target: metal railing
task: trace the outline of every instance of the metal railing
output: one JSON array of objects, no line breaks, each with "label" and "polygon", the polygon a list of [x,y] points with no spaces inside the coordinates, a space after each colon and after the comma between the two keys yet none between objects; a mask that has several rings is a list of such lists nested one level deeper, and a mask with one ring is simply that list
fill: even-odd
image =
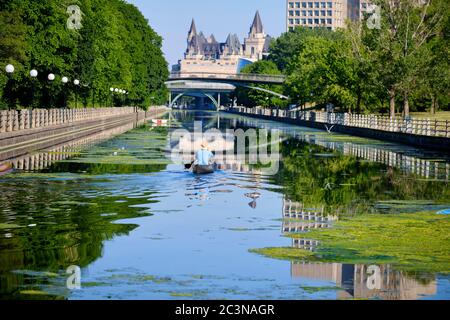
[{"label": "metal railing", "polygon": [[235,107],[231,110],[246,114],[261,115],[294,119],[312,122],[322,123],[330,125],[338,125],[371,129],[392,132],[396,132],[416,135],[440,137],[450,137],[450,120],[414,119],[392,118],[388,116],[341,113],[316,112],[306,111],[293,111],[278,109],[252,108],[240,107]]},{"label": "metal railing", "polygon": [[246,74],[242,73],[238,74],[216,73],[194,72],[172,72],[169,77],[169,80],[195,79],[204,80],[213,79],[233,81],[254,82],[269,83],[281,84],[285,82],[286,78],[284,75],[275,75],[253,74]]}]

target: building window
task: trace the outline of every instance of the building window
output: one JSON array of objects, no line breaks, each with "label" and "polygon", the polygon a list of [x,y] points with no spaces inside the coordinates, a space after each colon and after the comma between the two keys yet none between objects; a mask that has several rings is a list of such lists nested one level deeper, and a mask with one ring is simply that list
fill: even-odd
[{"label": "building window", "polygon": [[308,16],[313,16],[313,11],[311,10],[308,11]]},{"label": "building window", "polygon": [[320,19],[322,25],[323,25],[327,22],[326,21],[325,19]]},{"label": "building window", "polygon": [[302,10],[302,16],[307,16],[307,11],[306,10]]},{"label": "building window", "polygon": [[294,20],[293,19],[289,19],[289,24],[294,24]]},{"label": "building window", "polygon": [[298,9],[296,12],[295,10],[295,15],[298,16],[300,16],[300,12]]},{"label": "building window", "polygon": [[327,2],[327,6],[328,8],[332,8],[333,7],[332,2]]},{"label": "building window", "polygon": [[308,8],[313,8],[313,3],[312,2],[308,2]]},{"label": "building window", "polygon": [[301,18],[302,24],[306,24],[306,19],[302,19]]},{"label": "building window", "polygon": [[302,2],[302,8],[306,8],[307,7],[307,3],[306,2]]},{"label": "building window", "polygon": [[326,11],[325,10],[321,10],[321,16],[326,16]]},{"label": "building window", "polygon": [[295,22],[295,24],[300,24],[300,19],[296,19]]},{"label": "building window", "polygon": [[290,2],[289,4],[289,8],[293,8],[294,7],[294,3]]},{"label": "building window", "polygon": [[308,19],[308,24],[313,24],[313,19]]},{"label": "building window", "polygon": [[332,24],[332,19],[327,19],[327,24]]},{"label": "building window", "polygon": [[289,11],[289,16],[294,16],[294,11],[290,10],[292,11]]},{"label": "building window", "polygon": [[314,23],[317,24],[319,24],[319,19],[314,19]]},{"label": "building window", "polygon": [[321,2],[321,8],[326,8],[326,3],[325,2]]},{"label": "building window", "polygon": [[327,13],[328,16],[332,16],[332,10],[328,10]]},{"label": "building window", "polygon": [[296,8],[300,8],[300,2],[296,2]]},{"label": "building window", "polygon": [[314,3],[315,6],[313,7],[318,8],[320,7],[320,3],[318,2]]},{"label": "building window", "polygon": [[319,10],[315,10],[314,12],[315,16],[319,16],[320,14]]}]

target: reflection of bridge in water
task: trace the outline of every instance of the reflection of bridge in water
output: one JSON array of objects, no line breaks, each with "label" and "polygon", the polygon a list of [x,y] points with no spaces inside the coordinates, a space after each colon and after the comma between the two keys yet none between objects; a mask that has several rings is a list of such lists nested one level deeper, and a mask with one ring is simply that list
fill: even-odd
[{"label": "reflection of bridge in water", "polygon": [[[352,156],[371,161],[383,164],[390,167],[395,167],[408,174],[415,174],[427,179],[450,180],[450,162],[439,161],[435,161],[418,157],[415,153],[415,149],[408,147],[400,146],[400,150],[396,150],[395,145],[389,144],[387,145],[382,143],[371,145],[360,144],[353,142],[348,142],[330,141],[322,137],[323,133],[318,134],[310,133],[299,133],[295,128],[284,128],[282,126],[278,129],[284,134],[289,135],[301,141],[323,147],[327,149],[338,151],[347,156]],[[252,127],[266,127],[261,124],[261,120],[257,120],[249,118],[239,119],[239,124]]]}]

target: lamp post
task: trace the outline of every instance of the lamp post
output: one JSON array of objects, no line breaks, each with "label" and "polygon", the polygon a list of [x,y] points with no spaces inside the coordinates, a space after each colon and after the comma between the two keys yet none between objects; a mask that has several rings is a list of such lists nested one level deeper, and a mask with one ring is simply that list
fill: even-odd
[{"label": "lamp post", "polygon": [[[53,73],[49,73],[47,79],[48,79],[50,83],[54,81],[55,79],[55,75]],[[49,94],[50,106],[48,107],[52,107],[53,102],[52,93],[53,92],[49,92]]]},{"label": "lamp post", "polygon": [[32,127],[33,119],[33,114],[32,112],[34,107],[35,97],[35,82],[38,75],[38,71],[34,69],[33,68],[30,72],[30,76],[32,79],[32,95],[31,106],[31,110],[29,114],[30,116],[30,128]]},{"label": "lamp post", "polygon": [[114,88],[111,87],[110,89],[111,95],[110,93],[111,99],[111,105],[109,106],[114,107],[114,95],[113,97],[114,93]]},{"label": "lamp post", "polygon": [[119,89],[117,88],[115,88],[114,91],[115,94],[118,94],[119,93]]},{"label": "lamp post", "polygon": [[122,105],[123,107],[125,103],[123,102],[125,102],[124,98],[125,94],[125,90],[122,89],[121,92],[121,96],[122,94],[121,99]]},{"label": "lamp post", "polygon": [[77,79],[75,79],[73,83],[74,83],[75,87],[75,91],[76,105],[76,110],[78,107],[78,90],[80,83],[81,82]]},{"label": "lamp post", "polygon": [[15,69],[15,68],[12,64],[8,64],[5,68],[5,70],[8,75],[9,76],[10,76],[14,73]]},{"label": "lamp post", "polygon": [[[64,87],[63,94],[64,103],[64,108],[67,108],[66,103],[67,105],[67,93],[65,88]],[[68,83],[69,79],[67,77],[63,76],[61,79],[61,81],[65,86]]]},{"label": "lamp post", "polygon": [[30,76],[32,79],[32,98],[31,105],[32,109],[34,107],[35,93],[35,86],[36,82],[35,82],[38,75],[38,71],[34,69],[30,71]]}]

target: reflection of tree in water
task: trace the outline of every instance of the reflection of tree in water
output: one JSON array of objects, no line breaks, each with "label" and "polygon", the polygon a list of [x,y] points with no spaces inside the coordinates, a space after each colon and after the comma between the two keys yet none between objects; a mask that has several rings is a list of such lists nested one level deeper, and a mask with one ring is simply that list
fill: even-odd
[{"label": "reflection of tree in water", "polygon": [[299,202],[312,207],[319,208],[324,207],[327,214],[352,214],[374,212],[374,204],[379,201],[392,200],[408,200],[412,202],[419,200],[432,200],[436,202],[444,202],[450,198],[450,189],[443,186],[443,182],[419,180],[415,176],[402,174],[398,169],[388,168],[381,164],[359,160],[354,157],[344,156],[337,152],[332,152],[322,147],[310,144],[293,139],[289,139],[280,146],[282,157],[279,173],[274,177],[276,183],[285,186],[284,192],[288,199]]},{"label": "reflection of tree in water", "polygon": [[4,229],[0,231],[0,298],[18,298],[19,291],[25,288],[33,288],[38,282],[42,282],[42,277],[35,278],[23,273],[11,272],[17,270],[28,270],[44,272],[63,273],[69,265],[87,266],[102,255],[103,241],[122,235],[126,235],[137,226],[130,224],[115,224],[110,222],[115,220],[132,218],[149,215],[144,209],[135,206],[149,203],[150,192],[142,192],[143,198],[131,198],[109,194],[104,188],[94,187],[100,180],[63,178],[49,179],[19,177],[6,179],[0,184],[0,191],[2,198],[0,205],[0,223],[21,227],[12,229]]}]

